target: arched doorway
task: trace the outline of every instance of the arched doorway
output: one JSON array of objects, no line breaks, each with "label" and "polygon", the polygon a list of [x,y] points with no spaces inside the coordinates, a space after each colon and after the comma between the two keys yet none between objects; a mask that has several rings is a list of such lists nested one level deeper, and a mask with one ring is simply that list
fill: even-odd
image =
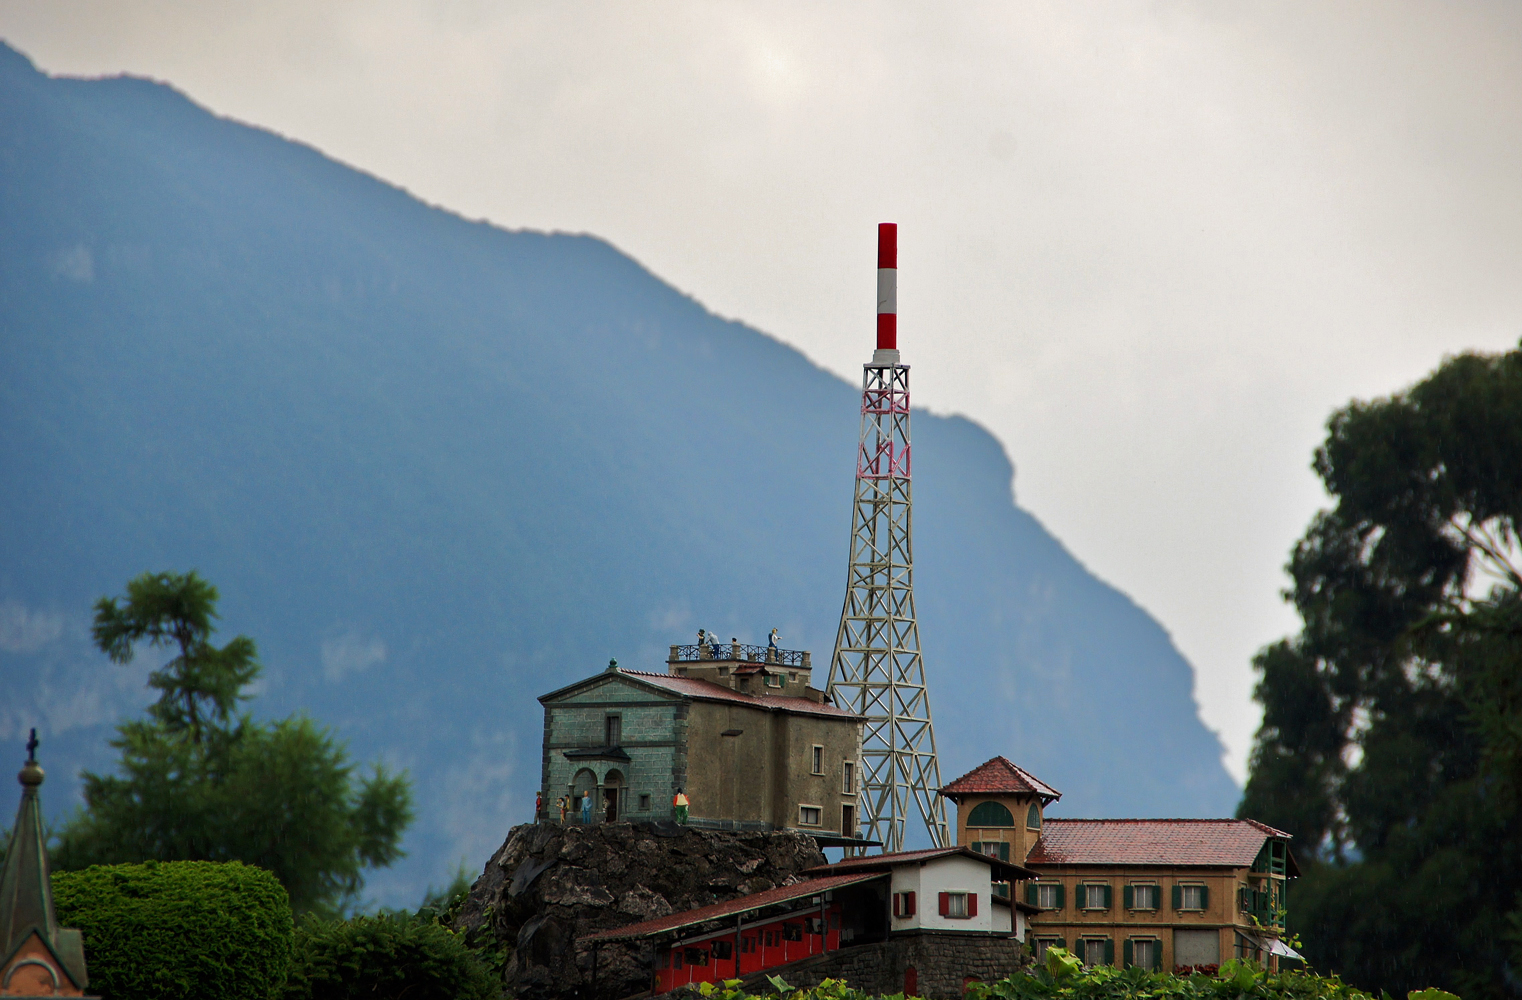
[{"label": "arched doorway", "polygon": [[582,806],[583,796],[592,796],[592,809],[591,816],[595,818],[597,806],[597,782],[595,774],[590,769],[581,769],[574,775],[572,784],[570,813],[573,823],[581,823],[585,821]]},{"label": "arched doorway", "polygon": [[617,770],[611,770],[604,776],[603,787],[603,817],[605,822],[615,822],[619,817],[621,810],[621,798],[624,783],[622,773]]}]

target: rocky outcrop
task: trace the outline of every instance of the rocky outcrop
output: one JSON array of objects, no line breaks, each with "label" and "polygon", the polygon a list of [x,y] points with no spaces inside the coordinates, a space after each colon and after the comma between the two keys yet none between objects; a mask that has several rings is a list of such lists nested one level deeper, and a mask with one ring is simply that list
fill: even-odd
[{"label": "rocky outcrop", "polygon": [[477,943],[493,942],[506,958],[503,974],[509,995],[527,1000],[556,997],[619,998],[648,989],[651,951],[638,945],[604,945],[598,949],[594,987],[592,953],[575,942],[587,934],[726,900],[797,881],[802,870],[826,862],[812,837],[794,832],[748,833],[699,830],[672,823],[624,823],[587,826],[524,825],[513,828],[472,888],[454,925]]}]

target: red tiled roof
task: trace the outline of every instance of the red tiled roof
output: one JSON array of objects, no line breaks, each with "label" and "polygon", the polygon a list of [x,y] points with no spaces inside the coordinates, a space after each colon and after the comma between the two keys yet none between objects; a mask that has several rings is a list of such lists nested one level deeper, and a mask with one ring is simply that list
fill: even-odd
[{"label": "red tiled roof", "polygon": [[1049,801],[1060,799],[1061,794],[1003,756],[997,756],[941,788],[940,793],[950,798],[976,795],[1019,794],[1035,794]]},{"label": "red tiled roof", "polygon": [[629,670],[620,670],[625,674],[685,696],[700,700],[734,703],[765,710],[840,718],[859,719],[863,717],[831,705],[823,704],[799,697],[745,694],[703,679],[660,673],[651,673]]},{"label": "red tiled roof", "polygon": [[647,937],[736,915],[881,877],[879,872],[819,877],[740,897],[726,902],[680,912],[588,935],[578,940],[584,942],[626,940]]},{"label": "red tiled roof", "polygon": [[1220,819],[1115,819],[1099,820],[1047,818],[1041,836],[1024,863],[1035,868],[1047,865],[1154,865],[1250,867],[1268,837],[1290,837],[1285,833],[1252,820]]},{"label": "red tiled roof", "polygon": [[807,874],[835,873],[869,869],[883,870],[900,865],[921,863],[943,857],[958,855],[969,857],[988,864],[1003,878],[1029,879],[1035,877],[1034,873],[1018,865],[975,852],[966,847],[954,846],[844,858],[840,861],[808,869]]}]

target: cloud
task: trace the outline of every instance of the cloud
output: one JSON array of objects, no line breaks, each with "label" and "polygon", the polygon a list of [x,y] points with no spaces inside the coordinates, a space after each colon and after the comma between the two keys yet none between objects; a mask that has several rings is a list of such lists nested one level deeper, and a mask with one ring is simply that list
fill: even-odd
[{"label": "cloud", "polygon": [[21,654],[33,653],[58,640],[63,633],[64,621],[62,615],[30,610],[16,601],[8,600],[0,603],[0,651]]},{"label": "cloud", "polygon": [[93,254],[89,247],[81,244],[53,254],[50,260],[51,270],[55,277],[61,277],[79,283],[92,283],[94,278],[94,261]]},{"label": "cloud", "polygon": [[321,661],[325,678],[331,682],[337,682],[350,675],[362,672],[385,661],[387,654],[386,644],[379,637],[364,638],[353,631],[336,638],[323,641],[321,649]]}]

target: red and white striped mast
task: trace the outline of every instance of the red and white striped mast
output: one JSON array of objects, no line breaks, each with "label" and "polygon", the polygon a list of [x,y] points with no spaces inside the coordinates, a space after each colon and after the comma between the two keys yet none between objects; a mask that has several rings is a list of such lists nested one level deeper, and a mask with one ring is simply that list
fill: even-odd
[{"label": "red and white striped mast", "polygon": [[865,716],[860,801],[868,839],[882,841],[885,851],[903,850],[908,816],[917,812],[935,846],[950,845],[943,801],[937,794],[940,778],[912,589],[912,516],[909,367],[900,363],[897,341],[897,225],[888,222],[879,226],[877,282],[877,341],[871,362],[864,365],[861,423],[847,588],[827,688],[834,704]]}]

